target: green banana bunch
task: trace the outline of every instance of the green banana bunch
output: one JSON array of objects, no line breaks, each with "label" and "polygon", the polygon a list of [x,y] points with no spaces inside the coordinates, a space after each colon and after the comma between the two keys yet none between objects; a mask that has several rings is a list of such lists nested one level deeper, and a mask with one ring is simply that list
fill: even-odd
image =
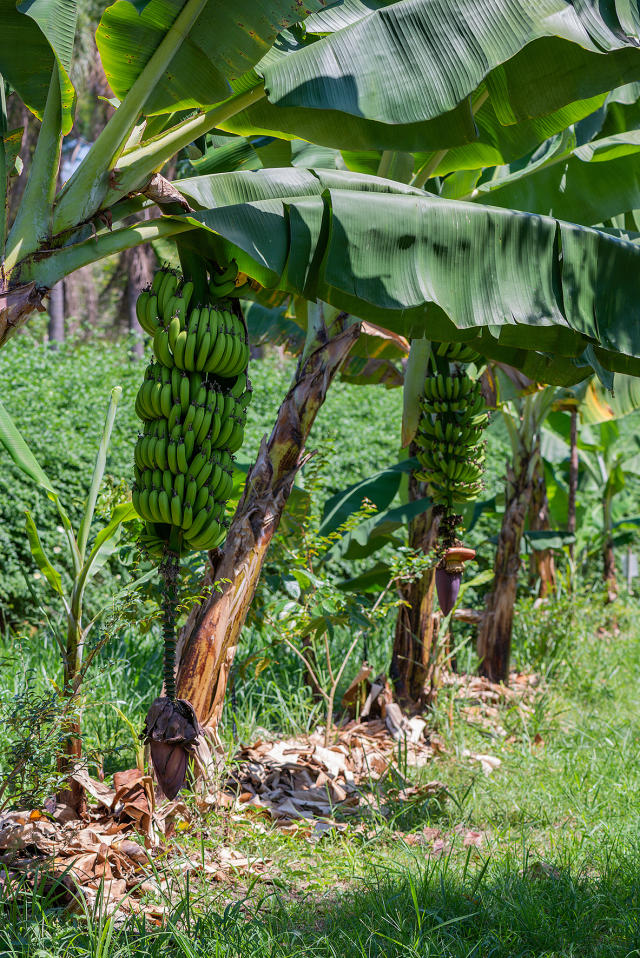
[{"label": "green banana bunch", "polygon": [[439,344],[436,351],[437,355],[447,359],[448,362],[467,363],[478,362],[481,357],[473,348],[463,343],[448,343],[444,342]]},{"label": "green banana bunch", "polygon": [[[193,304],[193,283],[183,281],[175,270],[158,270],[150,287],[142,291],[137,304],[141,324],[152,337],[154,358],[148,365],[135,401],[135,410],[143,425],[134,448],[133,506],[145,523],[139,544],[151,555],[162,558],[167,548],[173,552],[216,548],[226,535],[225,508],[233,487],[233,455],[242,445],[247,412],[252,392],[246,369],[250,353],[244,321],[237,306],[230,309],[213,294],[214,303]],[[234,263],[222,273],[214,271],[209,285],[219,290],[239,275]]]},{"label": "green banana bunch", "polygon": [[[421,468],[415,475],[428,484],[429,492],[435,504],[443,505],[451,513],[454,502],[460,503],[476,498],[481,491],[485,457],[485,445],[482,436],[489,420],[479,381],[473,380],[464,373],[452,376],[440,373],[426,379],[421,404],[421,414],[416,437],[417,455]],[[448,359],[451,354],[445,350]],[[456,349],[457,357],[461,353]]]}]

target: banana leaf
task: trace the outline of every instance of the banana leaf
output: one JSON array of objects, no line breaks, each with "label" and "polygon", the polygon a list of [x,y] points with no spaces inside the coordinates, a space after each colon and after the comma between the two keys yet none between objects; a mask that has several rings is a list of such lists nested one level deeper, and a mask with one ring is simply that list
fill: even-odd
[{"label": "banana leaf", "polygon": [[48,558],[43,547],[31,513],[26,511],[26,530],[31,552],[34,559],[38,567],[51,587],[63,600],[66,609],[68,609],[68,604],[62,586],[62,581],[60,573],[54,567]]},{"label": "banana leaf", "polygon": [[84,565],[80,579],[82,587],[97,573],[117,547],[122,524],[138,517],[131,502],[124,502],[117,505],[114,509],[108,523],[98,533]]},{"label": "banana leaf", "polygon": [[62,108],[62,131],[67,134],[72,126],[76,94],[70,78],[71,62],[76,28],[77,12],[76,0],[40,0],[36,2],[8,0],[0,0],[0,22],[2,26],[2,42],[0,46],[0,74],[17,92],[29,109],[42,119],[52,74],[56,68],[60,81]]},{"label": "banana leaf", "polygon": [[473,195],[474,201],[504,207],[551,215],[577,223],[589,225],[600,223],[628,210],[640,208],[640,130],[634,130],[591,141],[581,146],[572,145],[555,153],[550,149],[538,160],[528,166],[497,170],[493,179],[475,188]]},{"label": "banana leaf", "polygon": [[524,540],[530,551],[540,551],[549,549],[553,550],[561,549],[567,546],[575,543],[575,534],[554,529],[550,530],[525,531],[524,536]]},{"label": "banana leaf", "polygon": [[[236,89],[249,89],[261,82],[257,74],[247,73],[268,51],[280,30],[319,7],[317,0],[306,1],[304,8],[295,0],[236,0],[232,3],[219,3],[210,1],[201,3],[202,9],[145,106],[145,114],[150,115],[212,105],[228,97]],[[140,13],[126,0],[117,0],[103,12],[96,34],[96,43],[109,84],[117,98],[123,99],[160,45],[167,31],[185,5],[184,0],[151,0]]]},{"label": "banana leaf", "polygon": [[431,508],[431,500],[425,496],[424,498],[384,510],[366,519],[348,531],[328,550],[320,558],[320,562],[361,559],[366,558],[388,544],[402,544],[395,534],[406,527],[410,521]]},{"label": "banana leaf", "polygon": [[[228,174],[180,181],[180,189],[193,205],[209,207],[184,218],[226,239],[228,253],[263,284],[324,301],[412,338],[427,334],[431,339],[449,341],[464,338],[483,354],[523,369],[532,380],[563,384],[577,383],[592,372],[595,360],[609,370],[640,373],[640,327],[635,279],[640,261],[640,248],[632,241],[551,218],[442,199],[404,185],[359,174],[328,170],[308,171],[297,169]],[[451,284],[453,275],[466,277],[464,283]]]},{"label": "banana leaf", "polygon": [[[348,149],[437,150],[474,142],[479,137],[471,100],[485,84],[498,125],[505,127],[549,116],[566,107],[566,113],[554,121],[556,130],[587,115],[601,105],[609,90],[640,78],[640,52],[637,48],[638,2],[611,4],[605,17],[596,0],[584,0],[579,5],[568,0],[546,0],[533,4],[526,0],[487,0],[480,9],[474,0],[404,0],[392,4],[349,6],[348,16],[323,22],[326,12],[317,13],[305,23],[306,31],[288,30],[255,68],[264,79],[267,97],[228,122],[225,128],[244,134],[255,132],[301,136],[316,143]],[[532,134],[542,140],[555,129],[553,124]]]},{"label": "banana leaf", "polygon": [[50,479],[37,461],[8,412],[4,405],[0,400],[0,442],[4,447],[15,464],[41,488],[54,503],[68,536],[73,541],[74,553],[76,561],[79,557],[77,547],[73,536],[71,522]]},{"label": "banana leaf", "polygon": [[364,499],[370,500],[380,513],[389,506],[398,492],[403,474],[407,474],[417,466],[417,459],[411,458],[394,464],[371,476],[357,482],[330,497],[325,503],[322,520],[319,530],[319,535],[327,537],[333,533],[361,508]]}]

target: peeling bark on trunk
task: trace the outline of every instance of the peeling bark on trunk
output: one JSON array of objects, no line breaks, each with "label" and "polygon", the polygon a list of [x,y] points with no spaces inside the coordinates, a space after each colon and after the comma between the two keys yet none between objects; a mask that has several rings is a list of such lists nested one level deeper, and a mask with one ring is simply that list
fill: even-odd
[{"label": "peeling bark on trunk", "polygon": [[[571,409],[571,416],[570,439],[570,461],[569,476],[568,507],[567,528],[568,532],[575,534],[576,528],[576,502],[579,462],[577,441],[578,431],[578,414],[577,409]],[[569,552],[571,559],[573,559],[574,553],[574,545],[570,543]]]},{"label": "peeling bark on trunk", "polygon": [[604,532],[603,555],[603,576],[607,591],[606,599],[608,603],[614,602],[618,595],[618,588],[613,538],[612,537],[612,522],[611,499],[608,495],[603,502],[603,526]]},{"label": "peeling bark on trunk", "polygon": [[[58,769],[63,774],[71,774],[76,767],[81,766],[82,760],[82,744],[80,723],[75,721],[68,726],[66,737],[63,744],[63,753],[58,760]],[[73,779],[69,777],[66,789],[61,790],[56,797],[59,804],[69,805],[81,819],[86,814],[87,808],[86,796],[83,787]]]},{"label": "peeling bark on trunk", "polygon": [[[531,500],[529,515],[529,526],[532,531],[545,531],[551,528],[547,491],[542,460],[538,458],[533,477]],[[554,558],[551,549],[534,550],[531,556],[530,569],[530,578],[532,586],[539,578],[539,596],[544,597],[554,592],[556,587]]]},{"label": "peeling bark on trunk", "polygon": [[0,287],[0,346],[4,345],[19,328],[25,324],[34,311],[44,312],[45,308],[42,303],[42,299],[46,292],[44,288],[37,288],[35,282],[3,291]]},{"label": "peeling bark on trunk", "polygon": [[[435,580],[435,568],[426,571],[420,578],[402,585],[399,591],[404,603],[398,609],[390,669],[390,675],[399,701],[406,706],[422,704],[425,696],[425,687],[429,682],[434,659],[434,643],[437,638],[437,630],[434,626],[433,612]],[[426,554],[436,547],[440,519],[429,510],[409,523],[409,546]],[[409,480],[409,497],[411,502],[424,496],[424,486],[411,474]],[[415,455],[413,444],[409,451],[410,455]]]},{"label": "peeling bark on trunk", "polygon": [[314,421],[331,383],[358,336],[361,328],[356,325],[347,328],[313,351],[299,371],[294,384],[281,405],[271,437],[263,439],[256,462],[248,475],[243,496],[238,506],[223,549],[210,554],[212,563],[204,583],[204,588],[216,586],[209,597],[190,614],[179,640],[177,685],[178,696],[191,701],[202,725],[215,733],[221,714],[230,670],[243,624],[257,586],[266,554],[287,502],[297,473],[304,463],[304,447]]},{"label": "peeling bark on trunk", "polygon": [[530,507],[532,488],[528,478],[531,455],[522,458],[517,476],[509,467],[508,478],[510,493],[507,501],[498,541],[494,569],[493,590],[487,595],[484,614],[478,634],[478,653],[480,660],[480,673],[494,682],[506,681],[508,677],[512,627],[518,575],[520,567],[520,547],[526,517]]},{"label": "peeling bark on trunk", "polygon": [[612,541],[608,539],[605,545],[603,554],[604,566],[604,578],[607,589],[607,602],[613,602],[617,598],[618,592],[618,586],[616,572],[615,556]]}]

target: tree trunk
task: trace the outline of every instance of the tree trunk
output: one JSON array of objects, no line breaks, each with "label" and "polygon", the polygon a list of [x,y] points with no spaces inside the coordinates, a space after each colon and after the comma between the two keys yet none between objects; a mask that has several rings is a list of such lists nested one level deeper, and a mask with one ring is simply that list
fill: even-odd
[{"label": "tree trunk", "polygon": [[486,597],[485,611],[478,634],[478,653],[480,660],[480,673],[494,682],[506,681],[508,677],[512,627],[518,575],[520,567],[520,547],[526,517],[530,507],[532,488],[529,478],[531,454],[522,456],[517,475],[508,467],[508,482],[510,489],[499,535],[494,566],[493,590]]},{"label": "tree trunk", "polygon": [[146,334],[139,323],[136,310],[136,302],[141,289],[151,282],[154,269],[154,258],[152,248],[145,245],[132,248],[123,254],[127,276],[126,293],[126,305],[127,329],[132,339],[132,353],[135,358],[144,356]]},{"label": "tree trunk", "polygon": [[611,501],[610,496],[606,496],[603,502],[603,530],[604,534],[603,553],[603,576],[607,590],[607,602],[611,603],[618,597],[618,585],[617,580],[614,547],[612,535],[612,524]]},{"label": "tree trunk", "polygon": [[48,341],[52,348],[56,349],[59,343],[63,342],[65,337],[65,309],[64,282],[60,281],[50,290],[49,297],[49,306]]},{"label": "tree trunk", "polygon": [[[65,737],[62,744],[63,751],[58,760],[58,769],[62,774],[69,775],[82,763],[82,743],[80,723],[75,720],[68,724],[65,730]],[[59,792],[56,796],[58,803],[69,805],[79,817],[83,818],[87,810],[87,802],[83,787],[70,777],[67,782],[67,787]]]},{"label": "tree trunk", "polygon": [[331,383],[360,333],[360,326],[352,325],[314,350],[299,370],[294,384],[281,405],[271,437],[263,439],[256,461],[249,474],[223,549],[210,554],[212,563],[204,582],[204,588],[218,585],[205,600],[191,612],[180,637],[178,652],[177,694],[192,703],[202,725],[214,732],[220,720],[230,670],[243,624],[257,586],[267,551],[285,507],[298,471],[305,462],[304,447],[314,421]]},{"label": "tree trunk", "polygon": [[[577,442],[578,432],[578,412],[574,407],[571,411],[570,444],[570,459],[569,478],[568,507],[567,528],[568,532],[575,534],[576,528],[576,501],[579,463]],[[569,549],[569,553],[572,560],[574,556],[574,544],[570,544]]]},{"label": "tree trunk", "polygon": [[[551,527],[544,468],[538,449],[536,467],[533,474],[531,500],[529,514],[529,526],[532,531],[548,531]],[[530,566],[530,577],[532,586],[539,579],[539,596],[544,597],[555,592],[555,564],[552,550],[548,549],[532,550]]]},{"label": "tree trunk", "polygon": [[7,341],[19,328],[25,324],[34,311],[46,312],[41,299],[45,293],[42,289],[38,290],[33,282],[4,291],[1,287],[0,280],[0,346],[4,346]]},{"label": "tree trunk", "polygon": [[[398,699],[405,705],[419,705],[424,698],[426,684],[430,676],[434,657],[434,645],[437,635],[432,613],[435,582],[435,567],[424,572],[420,578],[401,585],[399,590],[403,603],[398,609],[390,669],[390,674]],[[427,554],[436,546],[439,528],[439,517],[430,509],[410,522],[408,540],[411,548]],[[409,480],[409,499],[414,501],[424,496],[424,484],[419,482],[411,472]],[[410,456],[416,454],[413,442],[409,450]]]}]

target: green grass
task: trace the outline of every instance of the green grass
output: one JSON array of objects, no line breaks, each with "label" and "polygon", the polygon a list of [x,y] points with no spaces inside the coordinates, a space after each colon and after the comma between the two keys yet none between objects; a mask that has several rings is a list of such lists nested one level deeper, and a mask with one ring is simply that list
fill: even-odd
[{"label": "green grass", "polygon": [[[515,637],[514,664],[546,675],[544,689],[530,713],[504,705],[498,718],[505,734],[470,727],[444,691],[430,720],[446,743],[446,752],[425,768],[409,773],[416,782],[438,779],[447,785],[448,799],[405,806],[378,788],[381,812],[371,817],[365,834],[354,831],[311,845],[302,838],[253,827],[251,818],[227,825],[214,814],[197,821],[180,842],[184,852],[197,853],[203,828],[207,846],[225,840],[253,859],[270,859],[269,882],[210,885],[172,875],[175,896],[164,927],[156,929],[135,920],[118,929],[99,916],[89,921],[65,915],[40,897],[7,905],[0,927],[0,956],[232,956],[330,958],[429,956],[519,958],[532,956],[622,958],[640,953],[640,877],[639,866],[640,723],[636,689],[640,658],[638,604],[627,599],[608,611],[589,595],[535,611],[527,600],[520,604]],[[425,826],[439,828],[448,846],[439,858],[429,857],[429,845],[413,845]],[[488,777],[463,755],[465,749],[497,756],[503,763]],[[117,681],[123,699],[134,697],[141,675],[126,667]],[[484,833],[483,847],[463,847],[462,833],[469,829]],[[291,719],[303,725],[305,702],[291,703]],[[158,865],[171,874],[171,857]]]},{"label": "green grass", "polygon": [[[383,786],[377,787],[366,834],[354,830],[312,845],[303,838],[254,828],[249,819],[234,823],[229,841],[251,858],[270,859],[269,882],[211,885],[196,881],[189,887],[171,868],[171,858],[161,863],[176,891],[161,929],[133,920],[121,927],[101,916],[72,917],[45,894],[10,896],[0,908],[0,956],[232,956],[330,958],[417,957],[640,956],[638,840],[640,722],[636,705],[640,650],[639,603],[625,599],[605,611],[598,587],[590,594],[565,598],[540,610],[525,595],[519,603],[514,642],[514,666],[543,675],[544,689],[530,713],[504,705],[497,720],[505,734],[470,726],[446,690],[428,720],[446,744],[446,751],[423,770],[408,772],[415,783],[438,778],[448,788],[446,800],[400,804]],[[0,380],[9,409],[77,513],[88,477],[110,387],[119,381],[124,388],[108,469],[115,480],[129,477],[132,437],[137,431],[132,402],[142,370],[119,344],[97,347],[70,343],[54,354],[23,336],[0,356]],[[56,615],[45,625],[22,576],[29,578],[38,600],[51,612],[45,591],[34,576],[22,534],[22,509],[33,504],[48,548],[55,546],[57,518],[46,498],[37,496],[4,459],[0,460],[0,547],[3,552],[0,600],[8,614],[26,609],[39,626],[0,638],[0,717],[26,676],[33,689],[46,690],[60,673],[55,641]],[[83,725],[86,748],[102,756],[106,774],[133,765],[135,740],[122,713],[138,728],[161,679],[158,634],[140,628],[141,615],[156,607],[151,593],[127,620],[110,623],[110,639],[89,679]],[[227,699],[222,734],[228,749],[259,734],[296,734],[321,722],[296,661],[268,631],[252,621],[244,630],[234,669],[236,695]],[[320,412],[309,445],[324,452],[317,506],[330,494],[396,460],[401,393],[337,383]],[[271,426],[291,373],[291,365],[272,357],[253,365],[254,397],[241,461],[249,462]],[[186,852],[222,840],[230,823],[212,814],[179,839]],[[391,618],[369,636],[369,657],[376,670],[388,666],[393,626]],[[505,461],[505,446],[490,434],[487,496],[498,490]],[[425,827],[441,829],[447,850],[438,858],[429,857],[429,846],[414,844]],[[472,630],[456,626],[455,644],[467,638],[457,658],[461,667],[475,668]],[[494,754],[503,764],[488,778],[464,751]],[[106,594],[130,572],[123,559],[100,584]],[[482,848],[464,847],[459,827],[484,833]],[[335,655],[350,642],[346,630],[335,631]],[[485,542],[478,567],[491,560],[493,547]],[[496,528],[476,529],[477,542]],[[610,616],[618,616],[620,633],[613,630]]]}]

